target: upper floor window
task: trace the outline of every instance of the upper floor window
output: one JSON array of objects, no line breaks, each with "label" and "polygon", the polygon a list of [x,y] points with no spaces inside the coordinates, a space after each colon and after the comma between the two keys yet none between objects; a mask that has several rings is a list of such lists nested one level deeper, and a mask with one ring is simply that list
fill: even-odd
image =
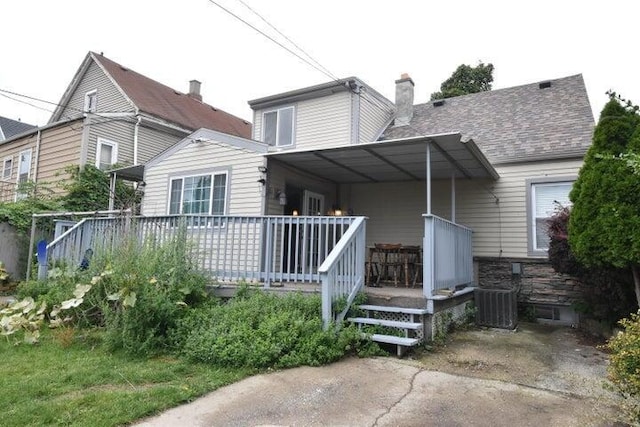
[{"label": "upper floor window", "polygon": [[2,179],[8,180],[11,178],[12,174],[13,163],[13,159],[12,157],[8,157],[3,160],[2,177]]},{"label": "upper floor window", "polygon": [[265,112],[263,115],[263,141],[269,145],[278,147],[283,146],[289,146],[294,144],[294,107],[287,107]]},{"label": "upper floor window", "polygon": [[97,90],[93,90],[91,91],[90,91],[85,94],[84,107],[84,111],[87,112],[96,112],[97,110]]},{"label": "upper floor window", "polygon": [[111,168],[117,162],[118,156],[118,148],[117,143],[98,138],[96,149],[96,159],[95,166],[102,170],[107,170]]},{"label": "upper floor window", "polygon": [[566,180],[531,180],[529,183],[529,198],[528,202],[529,208],[529,255],[546,255],[549,245],[548,228],[547,223],[549,219],[554,213],[558,206],[566,206],[570,205],[569,195],[574,181],[570,181]]},{"label": "upper floor window", "polygon": [[169,214],[174,215],[182,214],[221,215],[225,215],[227,188],[227,172],[208,174],[181,177],[172,179],[170,185]]},{"label": "upper floor window", "polygon": [[[31,171],[31,165],[32,151],[30,148],[19,153],[19,162],[18,166],[17,183],[19,188],[21,184],[25,183],[29,180]],[[23,192],[20,187],[16,193],[16,200],[27,198],[27,194]]]}]

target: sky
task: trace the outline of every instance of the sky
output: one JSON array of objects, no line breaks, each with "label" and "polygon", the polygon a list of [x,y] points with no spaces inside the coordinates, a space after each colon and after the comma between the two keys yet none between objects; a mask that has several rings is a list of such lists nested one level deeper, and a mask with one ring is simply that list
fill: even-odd
[{"label": "sky", "polygon": [[[395,95],[394,81],[407,72],[415,82],[415,103],[423,103],[460,64],[492,63],[495,67],[493,89],[498,89],[582,73],[596,120],[607,99],[605,92],[610,89],[640,105],[640,60],[637,21],[640,11],[640,2],[617,0],[456,1],[424,0],[387,1],[359,0],[216,0],[214,1],[294,49],[290,44],[250,10],[254,10],[337,77],[357,76],[393,102]],[[201,80],[203,101],[247,120],[253,120],[247,101],[332,80],[230,15],[208,0],[4,0],[0,8],[2,51],[0,62],[0,89],[58,103],[88,51],[103,52],[106,57],[177,90],[187,93],[189,79]],[[0,115],[35,125],[45,125],[55,106],[0,91]],[[15,99],[37,105],[47,111],[19,102]]]}]

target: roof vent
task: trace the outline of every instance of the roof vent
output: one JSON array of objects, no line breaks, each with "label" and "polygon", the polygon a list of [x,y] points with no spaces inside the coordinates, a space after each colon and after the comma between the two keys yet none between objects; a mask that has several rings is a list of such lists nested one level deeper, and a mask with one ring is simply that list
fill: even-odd
[{"label": "roof vent", "polygon": [[546,81],[544,82],[539,83],[539,89],[551,88],[551,81]]},{"label": "roof vent", "polygon": [[215,107],[211,106],[210,105],[211,110],[216,111],[218,111]]},{"label": "roof vent", "polygon": [[446,100],[436,100],[438,101],[434,101],[433,104],[434,107],[440,107],[444,105],[445,101]]},{"label": "roof vent", "polygon": [[126,67],[122,66],[120,66],[121,70],[124,71],[129,71]]}]

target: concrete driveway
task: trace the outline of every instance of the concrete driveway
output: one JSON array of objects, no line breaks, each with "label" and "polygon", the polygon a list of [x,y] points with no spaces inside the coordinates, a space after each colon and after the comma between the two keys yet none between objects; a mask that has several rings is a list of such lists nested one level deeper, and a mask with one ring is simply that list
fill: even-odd
[{"label": "concrete driveway", "polygon": [[[573,332],[567,329],[535,329],[514,333],[504,333],[488,330],[457,333],[447,346],[434,353],[426,353],[412,360],[390,358],[348,359],[328,366],[316,368],[305,367],[255,376],[218,390],[189,404],[178,407],[142,422],[140,426],[324,426],[328,425],[361,426],[606,426],[614,424],[617,413],[614,397],[602,388],[606,363],[606,356],[591,346],[579,344]],[[535,347],[535,351],[518,351],[522,344]],[[521,372],[527,369],[527,356],[532,367],[528,375]],[[514,367],[512,374],[499,366]]]}]

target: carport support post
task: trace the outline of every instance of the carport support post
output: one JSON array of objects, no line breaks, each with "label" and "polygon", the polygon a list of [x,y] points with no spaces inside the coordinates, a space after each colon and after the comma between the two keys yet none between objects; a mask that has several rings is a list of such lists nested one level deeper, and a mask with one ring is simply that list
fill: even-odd
[{"label": "carport support post", "polygon": [[455,176],[455,170],[452,169],[451,176],[451,222],[455,224],[456,222],[456,197]]},{"label": "carport support post", "polygon": [[108,210],[110,211],[114,210],[114,203],[116,187],[116,174],[117,173],[113,172],[110,175],[110,188],[109,197]]},{"label": "carport support post", "polygon": [[431,215],[431,156],[431,141],[427,141],[426,150],[426,186],[427,208],[427,215]]}]

